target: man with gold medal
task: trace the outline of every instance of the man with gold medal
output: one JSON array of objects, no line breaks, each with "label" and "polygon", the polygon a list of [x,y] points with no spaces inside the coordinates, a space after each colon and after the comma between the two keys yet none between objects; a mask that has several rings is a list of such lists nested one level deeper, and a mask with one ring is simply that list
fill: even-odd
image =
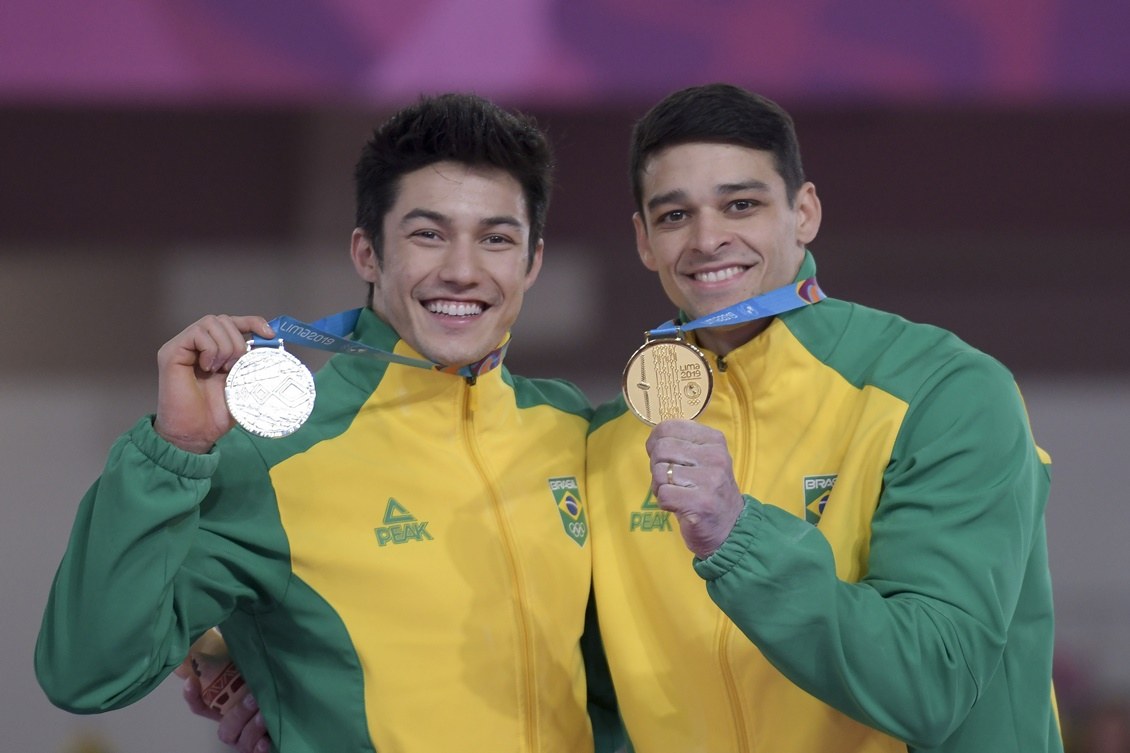
[{"label": "man with gold medal", "polygon": [[674,92],[635,125],[631,157],[637,250],[681,315],[651,332],[624,372],[624,396],[598,409],[589,433],[588,476],[594,547],[594,589],[604,645],[628,737],[637,753],[704,751],[887,753],[913,751],[1042,753],[1062,750],[1051,682],[1052,609],[1043,516],[1049,485],[1049,457],[1035,444],[1014,379],[1001,364],[941,330],[823,295],[815,281],[816,261],[808,249],[821,224],[821,205],[813,183],[805,181],[792,121],[776,104],[733,86],[710,85]]}]

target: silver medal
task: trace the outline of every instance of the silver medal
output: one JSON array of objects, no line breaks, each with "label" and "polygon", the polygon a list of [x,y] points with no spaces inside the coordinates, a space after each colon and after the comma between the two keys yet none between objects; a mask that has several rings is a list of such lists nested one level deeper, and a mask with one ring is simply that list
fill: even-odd
[{"label": "silver medal", "polygon": [[251,433],[268,438],[286,437],[302,426],[312,411],[315,399],[315,385],[309,369],[298,359],[280,346],[252,348],[249,340],[249,351],[239,358],[227,376],[225,388],[225,397],[228,408],[237,423]]}]

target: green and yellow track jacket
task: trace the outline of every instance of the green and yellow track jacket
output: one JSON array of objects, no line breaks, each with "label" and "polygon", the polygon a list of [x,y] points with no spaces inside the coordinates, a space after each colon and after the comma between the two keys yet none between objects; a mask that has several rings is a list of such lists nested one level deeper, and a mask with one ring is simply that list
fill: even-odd
[{"label": "green and yellow track jacket", "polygon": [[[883,753],[914,751],[1036,753],[1062,750],[1051,680],[1053,617],[1044,523],[1051,460],[1035,444],[1015,381],[1002,365],[947,332],[843,301],[829,299],[777,317],[761,335],[715,362],[714,395],[700,420],[725,434],[746,508],[726,543],[706,560],[695,560],[683,543],[675,518],[657,507],[649,491],[650,471],[644,444],[650,430],[617,400],[599,409],[590,430],[588,488],[593,531],[594,584],[601,631],[622,714],[635,750],[644,753],[705,751]],[[815,262],[808,254],[797,280],[815,275]]]},{"label": "green and yellow track jacket", "polygon": [[[235,661],[249,682],[263,710],[276,750],[291,753],[341,751],[591,751],[594,743],[586,710],[585,672],[579,645],[590,591],[591,561],[583,488],[585,435],[592,410],[578,389],[562,381],[522,379],[500,367],[470,382],[448,374],[339,355],[318,372],[316,409],[303,429],[284,439],[261,439],[234,429],[207,456],[183,452],[160,439],[146,418],[115,443],[103,474],[83,500],[47,606],[36,651],[37,676],[53,703],[80,714],[122,707],[144,696],[180,664],[193,640],[207,628],[220,624]],[[418,358],[382,321],[365,310],[354,336],[371,346]]]}]

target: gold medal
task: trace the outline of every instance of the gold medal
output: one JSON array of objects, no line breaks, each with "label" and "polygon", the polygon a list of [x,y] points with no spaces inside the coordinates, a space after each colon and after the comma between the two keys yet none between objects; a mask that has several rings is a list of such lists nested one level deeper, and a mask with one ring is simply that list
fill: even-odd
[{"label": "gold medal", "polygon": [[228,408],[236,422],[250,433],[271,439],[286,436],[301,427],[312,411],[315,399],[315,387],[311,373],[301,361],[280,347],[263,347],[251,348],[249,343],[249,350],[237,360],[226,379],[225,397]]},{"label": "gold medal", "polygon": [[178,677],[186,678],[194,676],[200,684],[201,699],[207,707],[223,715],[236,706],[248,692],[250,688],[230,658],[226,644],[218,629],[214,627],[205,632],[190,648],[188,657],[175,671]]},{"label": "gold medal", "polygon": [[711,394],[713,375],[704,354],[696,347],[679,337],[647,340],[630,358],[623,372],[622,390],[626,403],[636,416],[650,426],[669,419],[694,419],[704,410]]}]

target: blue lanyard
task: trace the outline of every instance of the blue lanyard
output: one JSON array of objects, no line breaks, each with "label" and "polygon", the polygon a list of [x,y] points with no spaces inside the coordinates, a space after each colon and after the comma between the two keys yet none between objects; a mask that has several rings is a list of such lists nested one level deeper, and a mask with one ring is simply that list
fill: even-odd
[{"label": "blue lanyard", "polygon": [[368,357],[384,361],[474,378],[501,365],[510,341],[509,338],[499,347],[480,360],[464,366],[448,366],[428,360],[408,357],[382,350],[345,337],[354,330],[363,309],[357,308],[328,316],[311,323],[305,323],[284,314],[268,322],[278,337],[273,341],[254,335],[251,342],[252,347],[265,346],[277,346],[284,342],[297,342],[308,347],[338,353]]},{"label": "blue lanyard", "polygon": [[680,324],[675,320],[671,320],[647,332],[648,338],[675,337],[680,336],[680,332],[706,328],[736,325],[776,315],[818,302],[826,297],[813,276],[800,281],[789,284],[755,297],[750,298],[714,313]]}]

